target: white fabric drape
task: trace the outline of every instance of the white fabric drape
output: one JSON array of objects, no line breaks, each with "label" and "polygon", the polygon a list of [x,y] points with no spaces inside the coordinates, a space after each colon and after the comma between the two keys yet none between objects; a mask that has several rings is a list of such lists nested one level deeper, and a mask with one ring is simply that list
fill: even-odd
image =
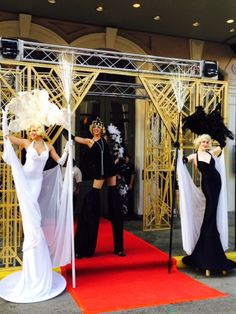
[{"label": "white fabric drape", "polygon": [[[178,181],[180,198],[180,207],[181,227],[183,248],[188,255],[191,254],[198,240],[200,234],[200,230],[203,220],[205,209],[205,205],[206,201],[203,193],[200,188],[195,185],[188,171],[187,167],[183,164],[181,151],[179,151],[177,166]],[[224,251],[228,248],[228,224],[227,203],[226,184],[224,162],[224,158],[223,154],[218,158],[214,158],[216,163],[216,168],[220,173],[222,182],[222,186],[219,198],[217,210],[217,225],[221,240]]]},{"label": "white fabric drape", "polygon": [[68,188],[69,186],[68,182],[69,178],[69,168],[67,165],[64,178],[63,181],[60,166],[56,166],[55,168],[45,171],[43,175],[43,183],[41,192],[38,200],[42,216],[42,223],[41,223],[48,245],[52,261],[53,267],[62,266],[71,262],[71,235],[72,215],[73,211],[70,207]]}]

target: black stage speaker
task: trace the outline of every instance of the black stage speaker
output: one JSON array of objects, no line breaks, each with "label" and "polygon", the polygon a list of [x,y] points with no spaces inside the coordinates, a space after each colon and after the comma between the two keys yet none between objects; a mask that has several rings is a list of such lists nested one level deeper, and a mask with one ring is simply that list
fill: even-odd
[{"label": "black stage speaker", "polygon": [[14,59],[17,57],[19,51],[18,48],[18,40],[16,39],[11,39],[1,38],[1,54],[3,58]]},{"label": "black stage speaker", "polygon": [[218,76],[218,62],[216,61],[205,60],[203,66],[203,73],[204,77],[215,78],[219,77]]}]

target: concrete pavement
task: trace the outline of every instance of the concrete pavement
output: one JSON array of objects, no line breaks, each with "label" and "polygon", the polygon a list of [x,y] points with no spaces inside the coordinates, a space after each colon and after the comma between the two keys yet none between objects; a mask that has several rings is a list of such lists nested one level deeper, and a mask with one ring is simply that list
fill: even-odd
[{"label": "concrete pavement", "polygon": [[[228,295],[226,297],[199,301],[171,304],[155,307],[143,308],[123,311],[109,312],[111,313],[122,314],[126,313],[143,314],[200,314],[221,314],[225,313],[230,314],[236,314],[236,270],[225,276],[219,276],[205,277],[203,274],[194,272],[184,267],[181,271],[182,271],[199,281]],[[0,299],[0,314],[73,314],[82,313],[80,309],[66,290],[59,296],[54,299],[48,301],[28,304],[18,304],[10,303]],[[125,221],[125,228],[151,244],[168,253],[169,237],[169,230],[145,232],[142,231],[142,220],[131,220],[129,221]],[[173,256],[181,256],[185,254],[182,249],[180,225],[178,219],[175,219],[175,226],[173,234]],[[230,247],[229,251],[234,251],[234,213],[229,213],[229,239]]]}]

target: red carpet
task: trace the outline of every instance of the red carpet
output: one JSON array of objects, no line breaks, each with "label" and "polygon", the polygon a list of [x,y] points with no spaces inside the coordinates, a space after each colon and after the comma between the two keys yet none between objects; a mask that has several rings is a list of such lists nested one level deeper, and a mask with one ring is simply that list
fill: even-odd
[{"label": "red carpet", "polygon": [[107,220],[102,220],[100,224],[98,242],[96,254],[93,258],[76,259],[76,289],[71,288],[71,271],[70,267],[64,268],[62,273],[66,278],[68,283],[67,288],[84,313],[98,313],[112,311],[125,310],[143,307],[205,299],[225,296],[226,295],[203,284],[180,272],[179,272],[174,265],[172,274],[168,274],[167,267],[168,255],[130,233],[125,230],[125,246],[127,257],[119,257],[112,254],[113,246],[111,226]]}]

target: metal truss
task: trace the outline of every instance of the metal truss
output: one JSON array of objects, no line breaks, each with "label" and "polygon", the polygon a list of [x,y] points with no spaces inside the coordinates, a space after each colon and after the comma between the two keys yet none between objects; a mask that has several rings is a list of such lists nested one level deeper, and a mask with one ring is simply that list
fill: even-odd
[{"label": "metal truss", "polygon": [[[60,60],[59,59],[61,53],[73,54],[74,60],[74,66],[89,69],[105,69],[116,72],[119,71],[125,72],[157,74],[170,75],[176,75],[176,65],[181,73],[188,73],[188,76],[195,77],[202,77],[203,61],[180,59],[167,58],[148,55],[133,54],[102,50],[89,49],[55,45],[45,44],[20,40],[17,40],[19,52],[17,56],[17,60],[22,61],[34,62],[41,63],[58,64]],[[6,40],[10,42],[11,38]]]},{"label": "metal truss", "polygon": [[149,97],[145,90],[143,85],[141,84],[129,83],[118,82],[104,81],[95,81],[95,82],[91,88],[87,95],[100,96],[119,97],[123,98],[140,99],[144,99],[149,98]]}]

